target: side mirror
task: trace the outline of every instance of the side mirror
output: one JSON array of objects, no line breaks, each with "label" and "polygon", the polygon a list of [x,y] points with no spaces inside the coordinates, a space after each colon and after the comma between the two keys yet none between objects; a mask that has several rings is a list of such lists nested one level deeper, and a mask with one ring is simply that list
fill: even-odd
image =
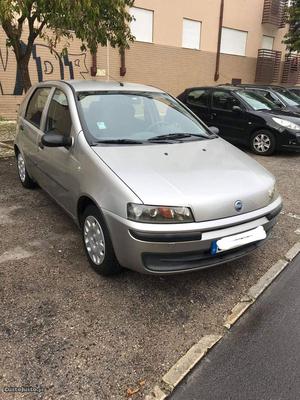
[{"label": "side mirror", "polygon": [[209,128],[210,132],[216,135],[220,134],[219,133],[219,128],[215,127],[216,126],[212,126],[210,127]]},{"label": "side mirror", "polygon": [[239,106],[233,106],[232,109],[232,111],[237,112],[242,112],[242,108]]},{"label": "side mirror", "polygon": [[65,136],[55,133],[47,133],[42,136],[41,141],[42,145],[43,145],[47,147],[70,147],[72,144],[72,138],[69,136]]}]

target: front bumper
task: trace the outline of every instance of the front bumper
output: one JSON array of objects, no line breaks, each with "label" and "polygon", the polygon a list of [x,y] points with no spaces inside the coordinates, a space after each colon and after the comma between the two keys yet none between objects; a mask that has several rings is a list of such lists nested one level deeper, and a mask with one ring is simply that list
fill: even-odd
[{"label": "front bumper", "polygon": [[287,130],[280,136],[279,143],[279,148],[280,148],[291,151],[299,152],[300,150],[300,132],[295,133],[295,132],[288,130]]},{"label": "front bumper", "polygon": [[265,240],[253,243],[212,256],[210,250],[212,241],[228,236],[248,231],[262,225],[268,236],[283,205],[279,196],[275,201],[266,207],[252,212],[232,217],[210,221],[169,225],[148,224],[133,222],[115,215],[108,211],[103,210],[118,261],[124,267],[148,274],[171,274],[201,269],[224,263],[240,257],[260,246]]}]

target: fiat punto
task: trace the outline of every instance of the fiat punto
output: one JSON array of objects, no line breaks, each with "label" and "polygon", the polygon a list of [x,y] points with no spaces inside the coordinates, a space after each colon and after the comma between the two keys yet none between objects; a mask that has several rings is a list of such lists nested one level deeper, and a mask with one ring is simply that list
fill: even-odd
[{"label": "fiat punto", "polygon": [[209,128],[178,100],[158,88],[124,82],[74,81],[49,81],[32,86],[19,109],[15,150],[20,181],[25,188],[32,188],[37,184],[47,192],[77,223],[81,230],[85,252],[91,265],[98,273],[107,275],[119,272],[124,267],[145,273],[168,274],[196,270],[221,264],[245,255],[264,243],[276,221],[282,202],[276,189],[274,177],[253,159],[218,136],[217,128]]}]

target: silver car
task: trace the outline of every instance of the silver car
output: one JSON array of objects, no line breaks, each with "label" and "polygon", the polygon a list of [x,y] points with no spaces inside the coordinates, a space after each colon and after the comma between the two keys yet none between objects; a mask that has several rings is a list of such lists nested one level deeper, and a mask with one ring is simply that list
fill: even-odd
[{"label": "silver car", "polygon": [[31,188],[38,184],[75,220],[81,229],[84,246],[89,262],[96,271],[105,275],[119,272],[124,267],[145,273],[158,274],[168,274],[197,270],[227,262],[242,256],[260,246],[268,237],[282,206],[281,198],[276,190],[274,177],[254,160],[218,136],[216,128],[209,128],[175,98],[156,88],[137,84],[91,81],[50,81],[35,85],[28,93],[20,108],[15,146],[19,177],[24,187]]}]

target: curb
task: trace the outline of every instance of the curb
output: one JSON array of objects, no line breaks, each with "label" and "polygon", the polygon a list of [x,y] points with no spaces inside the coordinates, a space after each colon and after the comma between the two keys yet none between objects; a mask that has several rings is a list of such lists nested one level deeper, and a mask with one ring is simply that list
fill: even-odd
[{"label": "curb", "polygon": [[[223,335],[212,334],[204,336],[185,353],[170,369],[161,379],[160,383],[155,386],[149,394],[145,396],[145,400],[165,400],[188,373],[192,370],[195,365],[203,359],[210,349],[222,339],[227,332],[226,330]],[[298,242],[285,254],[284,259],[278,260],[248,291],[244,297],[236,304],[225,318],[224,326],[228,331],[235,323],[246,311],[250,307],[278,276],[300,252],[300,242]]]}]

